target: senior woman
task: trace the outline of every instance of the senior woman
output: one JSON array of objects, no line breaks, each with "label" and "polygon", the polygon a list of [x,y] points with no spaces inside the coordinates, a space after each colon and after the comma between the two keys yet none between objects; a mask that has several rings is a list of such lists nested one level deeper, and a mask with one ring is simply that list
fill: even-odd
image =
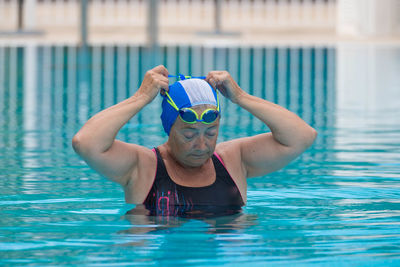
[{"label": "senior woman", "polygon": [[[169,87],[168,70],[161,65],[147,71],[140,87],[134,95],[123,101],[102,111],[89,119],[72,140],[73,148],[94,170],[120,184],[124,189],[126,203],[143,204],[157,215],[179,215],[196,211],[200,206],[217,207],[239,207],[245,205],[247,200],[247,178],[264,175],[282,168],[308,148],[316,137],[316,131],[295,114],[275,104],[248,94],[240,88],[227,71],[210,71],[205,79],[187,79],[179,81]],[[169,135],[168,140],[154,149],[150,149],[136,144],[126,143],[115,139],[119,130],[145,106],[151,102],[160,93],[164,96],[161,118],[165,132]],[[249,137],[240,138],[216,144],[221,116],[219,100],[221,94],[234,103],[245,109],[268,126],[271,132]]]}]

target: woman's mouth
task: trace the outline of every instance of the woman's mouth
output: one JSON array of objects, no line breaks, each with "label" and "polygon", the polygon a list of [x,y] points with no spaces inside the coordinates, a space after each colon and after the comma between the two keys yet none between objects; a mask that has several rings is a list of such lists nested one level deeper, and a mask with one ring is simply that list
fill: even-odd
[{"label": "woman's mouth", "polygon": [[208,154],[204,153],[200,153],[202,154],[191,154],[193,157],[200,158],[204,157]]}]

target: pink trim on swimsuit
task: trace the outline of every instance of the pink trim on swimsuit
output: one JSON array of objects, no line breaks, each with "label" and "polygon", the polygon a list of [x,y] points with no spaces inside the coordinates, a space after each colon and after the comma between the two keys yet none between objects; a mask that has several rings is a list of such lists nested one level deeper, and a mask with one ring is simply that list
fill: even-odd
[{"label": "pink trim on swimsuit", "polygon": [[243,203],[245,203],[242,195],[236,182],[232,177],[232,176],[226,167],[225,164],[220,156],[215,152],[214,153],[214,154],[222,164],[225,168],[229,175],[232,181],[233,181],[237,188],[239,192],[242,199]]},{"label": "pink trim on swimsuit", "polygon": [[225,167],[226,169],[226,167],[221,157],[215,152],[214,153],[214,154],[219,160],[223,165]]}]

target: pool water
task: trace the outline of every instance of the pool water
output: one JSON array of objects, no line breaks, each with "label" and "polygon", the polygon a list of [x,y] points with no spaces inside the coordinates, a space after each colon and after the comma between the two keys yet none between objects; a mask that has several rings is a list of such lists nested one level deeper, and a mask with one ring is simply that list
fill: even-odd
[{"label": "pool water", "polygon": [[[310,265],[395,266],[400,264],[400,72],[400,48],[380,45],[345,44],[323,47],[286,46],[282,47],[199,47],[180,46],[162,47],[152,54],[143,47],[129,46],[95,46],[85,50],[67,46],[28,46],[0,48],[0,265],[76,266],[148,265],[152,266],[185,265]],[[315,128],[319,134],[313,146],[291,164],[276,173],[248,180],[248,203],[239,214],[200,219],[172,217],[154,217],[137,214],[125,215],[134,205],[125,204],[122,188],[93,172],[73,151],[70,144],[73,136],[90,116],[134,93],[147,69],[160,62],[173,74],[205,75],[211,69],[227,69],[244,89],[252,94],[277,103],[296,113]],[[166,141],[159,118],[161,99],[157,98],[122,129],[117,138],[151,148]],[[262,133],[269,129],[245,111],[222,99],[222,117],[219,141]]]}]

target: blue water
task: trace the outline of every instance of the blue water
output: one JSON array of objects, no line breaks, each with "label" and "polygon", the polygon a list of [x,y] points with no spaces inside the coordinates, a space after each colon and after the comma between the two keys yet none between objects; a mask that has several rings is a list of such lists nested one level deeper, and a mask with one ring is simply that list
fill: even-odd
[{"label": "blue water", "polygon": [[[91,47],[85,52],[74,47],[46,46],[0,47],[0,264],[46,266],[178,265],[305,265],[384,266],[400,264],[400,83],[400,47],[342,44],[329,47],[162,47],[156,54],[149,54],[143,47]],[[122,188],[93,172],[73,151],[70,144],[72,137],[90,116],[134,93],[147,69],[155,63],[162,63],[173,73],[203,75],[213,69],[227,69],[246,91],[279,104],[293,111],[317,129],[319,134],[315,144],[299,158],[283,169],[273,174],[248,180],[248,203],[240,214],[206,219],[195,219],[124,214],[135,206],[125,204]],[[166,141],[159,118],[161,99],[157,99],[122,129],[117,138],[149,147],[156,146]],[[245,111],[226,101],[222,101],[222,119],[219,141],[260,133],[269,130]]]}]

